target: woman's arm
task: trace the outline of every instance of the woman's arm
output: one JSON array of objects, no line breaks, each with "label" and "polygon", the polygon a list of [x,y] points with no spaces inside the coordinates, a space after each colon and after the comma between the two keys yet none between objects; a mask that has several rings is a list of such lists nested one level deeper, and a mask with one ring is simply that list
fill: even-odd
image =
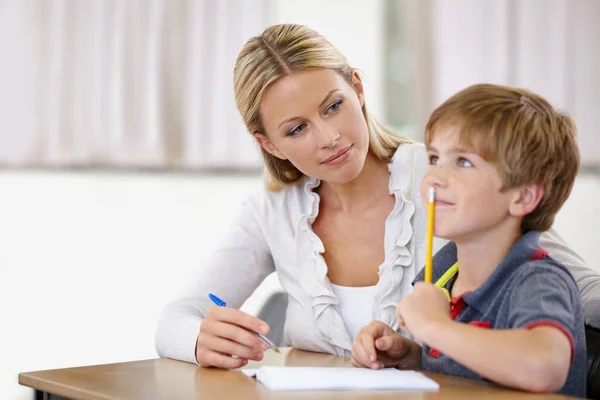
[{"label": "woman's arm", "polygon": [[[196,347],[202,320],[214,305],[208,297],[208,293],[214,293],[226,302],[229,308],[238,309],[265,278],[275,270],[269,247],[264,238],[259,221],[260,217],[256,212],[257,208],[250,198],[242,206],[228,234],[222,244],[212,255],[207,266],[202,269],[192,284],[189,292],[182,298],[168,305],[160,316],[155,339],[156,349],[160,357],[171,358],[194,363],[198,362],[196,355]],[[253,334],[238,339],[247,341],[261,343]],[[261,324],[258,319],[248,316],[247,323],[257,325]],[[226,328],[227,326],[219,325],[216,329]],[[242,331],[233,334],[244,336]],[[219,310],[222,314],[226,310]]]},{"label": "woman's arm", "polygon": [[574,251],[565,242],[554,229],[550,230],[542,233],[539,240],[540,246],[546,250],[551,257],[566,267],[576,281],[581,297],[585,323],[600,329],[600,273],[594,269],[589,267],[583,259]]}]

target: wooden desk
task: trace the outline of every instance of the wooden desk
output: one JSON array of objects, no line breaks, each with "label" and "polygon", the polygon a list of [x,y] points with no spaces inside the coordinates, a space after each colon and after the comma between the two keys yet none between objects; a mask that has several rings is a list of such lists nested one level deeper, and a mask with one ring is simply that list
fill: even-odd
[{"label": "wooden desk", "polygon": [[[427,374],[440,384],[440,392],[364,391],[305,392],[278,392],[270,391],[254,380],[235,370],[231,371],[197,367],[196,365],[167,359],[154,359],[141,361],[23,373],[19,374],[19,383],[34,388],[36,392],[36,399],[40,400],[65,398],[86,400],[111,399],[142,399],[146,400],[179,399],[234,399],[238,400],[273,399],[389,399],[506,399],[510,400],[523,399],[568,399],[564,396],[552,395],[535,395],[501,388],[481,382],[435,374]],[[352,367],[349,359],[341,357],[286,348],[279,354],[269,351],[265,353],[265,358],[261,363],[250,362],[246,368],[255,368],[260,365],[321,366]]]}]

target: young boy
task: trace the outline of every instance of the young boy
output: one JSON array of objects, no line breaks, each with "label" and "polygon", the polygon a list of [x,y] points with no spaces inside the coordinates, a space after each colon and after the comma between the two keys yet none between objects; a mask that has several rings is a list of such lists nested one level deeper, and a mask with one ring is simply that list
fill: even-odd
[{"label": "young boy", "polygon": [[[575,125],[568,116],[558,112],[540,96],[524,90],[495,85],[483,84],[470,87],[454,95],[434,111],[426,127],[425,139],[430,165],[421,187],[422,198],[426,204],[428,188],[435,188],[435,235],[452,241],[434,256],[432,283],[416,282],[413,293],[402,300],[396,310],[400,326],[422,342],[421,363],[423,370],[492,381],[505,386],[537,392],[554,392],[581,397],[585,396],[586,357],[583,316],[577,286],[567,270],[551,258],[538,245],[538,233],[550,228],[556,214],[570,193],[579,167],[579,153],[575,140]],[[415,281],[424,280],[422,271]]]}]

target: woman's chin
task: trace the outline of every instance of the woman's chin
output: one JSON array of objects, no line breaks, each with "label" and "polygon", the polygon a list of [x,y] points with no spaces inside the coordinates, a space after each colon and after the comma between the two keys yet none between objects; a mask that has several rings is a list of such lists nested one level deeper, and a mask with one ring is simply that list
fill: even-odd
[{"label": "woman's chin", "polygon": [[352,169],[348,167],[347,169],[336,174],[332,174],[331,179],[327,182],[338,184],[346,184],[350,183],[356,179],[360,174],[360,170],[357,168]]}]

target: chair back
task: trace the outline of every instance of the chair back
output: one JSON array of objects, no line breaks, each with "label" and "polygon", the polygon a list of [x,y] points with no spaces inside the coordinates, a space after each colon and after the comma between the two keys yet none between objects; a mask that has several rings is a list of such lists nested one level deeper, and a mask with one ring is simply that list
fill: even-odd
[{"label": "chair back", "polygon": [[270,326],[270,331],[266,336],[278,346],[285,346],[284,337],[284,327],[287,311],[288,300],[286,292],[279,291],[270,295],[265,302],[261,309],[256,316],[266,322]]},{"label": "chair back", "polygon": [[585,329],[587,352],[587,398],[600,399],[600,330],[589,325],[585,325]]}]

